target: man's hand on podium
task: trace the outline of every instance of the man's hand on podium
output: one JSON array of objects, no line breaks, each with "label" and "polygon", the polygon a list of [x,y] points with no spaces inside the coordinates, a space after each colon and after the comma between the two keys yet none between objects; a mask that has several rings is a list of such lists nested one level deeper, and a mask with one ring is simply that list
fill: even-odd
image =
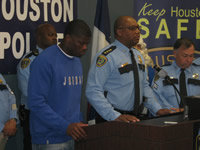
[{"label": "man's hand on podium", "polygon": [[131,122],[139,122],[140,121],[137,117],[125,114],[120,115],[117,119],[116,117],[115,121]]},{"label": "man's hand on podium", "polygon": [[66,131],[68,135],[72,136],[73,139],[78,141],[84,139],[88,138],[87,137],[87,135],[84,129],[82,128],[88,126],[88,124],[86,124],[79,122],[81,123],[72,123],[68,125],[67,131]]},{"label": "man's hand on podium", "polygon": [[169,114],[176,113],[176,112],[169,109],[161,109],[157,111],[156,115],[159,116],[165,115]]},{"label": "man's hand on podium", "polygon": [[170,108],[172,111],[177,112],[184,112],[184,108]]}]

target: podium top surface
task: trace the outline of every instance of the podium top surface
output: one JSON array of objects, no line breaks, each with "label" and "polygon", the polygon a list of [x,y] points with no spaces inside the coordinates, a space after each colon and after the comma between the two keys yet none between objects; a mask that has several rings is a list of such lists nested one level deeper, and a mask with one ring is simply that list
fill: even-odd
[{"label": "podium top surface", "polygon": [[174,114],[158,117],[156,117],[151,119],[143,120],[139,122],[138,123],[138,124],[142,124],[156,126],[161,126],[172,125],[188,121],[189,120],[185,120],[184,117],[183,113],[176,113],[178,114]]}]

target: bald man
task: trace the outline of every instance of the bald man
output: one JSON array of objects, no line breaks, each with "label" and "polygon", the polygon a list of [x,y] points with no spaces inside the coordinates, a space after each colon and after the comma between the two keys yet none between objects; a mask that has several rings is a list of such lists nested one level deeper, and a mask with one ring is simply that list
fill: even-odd
[{"label": "bald man", "polygon": [[17,70],[18,86],[21,93],[21,104],[19,110],[21,125],[23,126],[24,138],[24,150],[31,150],[31,140],[29,128],[29,109],[27,105],[27,98],[28,94],[27,93],[28,83],[30,72],[30,66],[31,64],[34,60],[42,51],[50,46],[57,44],[57,36],[56,29],[51,24],[45,23],[46,24],[41,24],[37,27],[35,32],[36,38],[36,45],[37,43],[36,49],[28,53],[22,58],[17,67]]},{"label": "bald man", "polygon": [[[142,102],[143,96],[149,99],[145,102],[145,106],[149,109],[152,114],[157,115],[161,115],[166,114],[172,112],[167,109],[161,109],[161,106],[157,103],[153,92],[149,85],[148,81],[146,80],[147,76],[144,65],[145,61],[140,52],[134,48],[139,41],[140,37],[140,29],[138,24],[135,19],[130,16],[120,16],[115,22],[114,27],[115,41],[97,53],[91,66],[89,71],[86,89],[86,95],[91,105],[95,108],[99,115],[96,119],[96,122],[110,121],[112,120],[130,122],[135,122],[139,121],[139,112],[138,110]],[[136,67],[133,67],[134,58],[137,63],[134,63]],[[134,68],[138,68],[135,71]],[[135,83],[139,81],[136,85]]]}]

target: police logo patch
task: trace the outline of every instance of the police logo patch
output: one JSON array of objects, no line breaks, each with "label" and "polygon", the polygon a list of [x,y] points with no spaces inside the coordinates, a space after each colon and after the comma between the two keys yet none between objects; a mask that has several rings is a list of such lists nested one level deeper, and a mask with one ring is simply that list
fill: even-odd
[{"label": "police logo patch", "polygon": [[3,84],[3,80],[1,78],[0,80],[0,84]]},{"label": "police logo patch", "polygon": [[30,59],[28,58],[24,58],[21,63],[21,68],[24,69],[29,66],[30,62]]},{"label": "police logo patch", "polygon": [[103,55],[99,55],[101,56],[98,56],[96,63],[96,65],[97,67],[101,67],[107,62],[107,58]]}]

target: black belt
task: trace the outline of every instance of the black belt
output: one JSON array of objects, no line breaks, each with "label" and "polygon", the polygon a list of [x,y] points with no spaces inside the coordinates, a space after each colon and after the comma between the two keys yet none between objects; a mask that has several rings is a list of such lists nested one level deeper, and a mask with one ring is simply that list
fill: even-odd
[{"label": "black belt", "polygon": [[128,111],[120,110],[115,108],[113,109],[122,114],[126,114],[136,116],[134,112],[132,111]]}]

